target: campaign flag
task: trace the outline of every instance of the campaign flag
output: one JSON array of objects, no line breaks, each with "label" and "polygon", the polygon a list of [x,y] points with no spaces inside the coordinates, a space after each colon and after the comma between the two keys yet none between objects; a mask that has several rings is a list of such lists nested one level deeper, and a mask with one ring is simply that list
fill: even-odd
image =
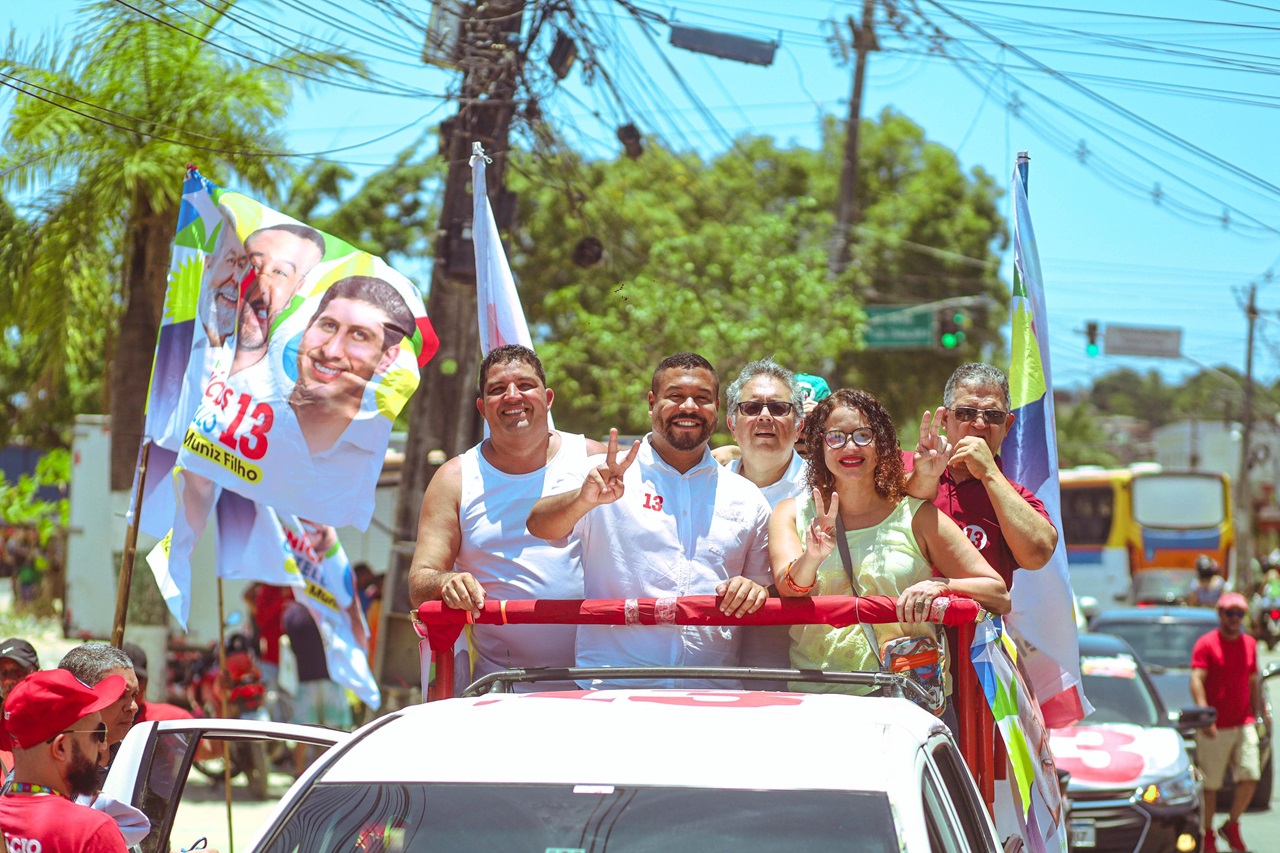
[{"label": "campaign flag", "polygon": [[470,162],[473,172],[473,222],[472,233],[476,265],[478,315],[482,353],[486,355],[493,349],[509,344],[518,344],[533,349],[532,340],[488,196],[486,178],[486,163],[490,162],[479,142],[474,142]]},{"label": "campaign flag", "polygon": [[[192,169],[185,182],[148,405],[147,430],[156,445],[177,452],[176,464],[244,497],[286,513],[364,529],[373,516],[375,488],[395,418],[419,384],[420,370],[439,347],[418,288],[382,260],[241,195],[216,186]],[[155,524],[144,515],[144,529]]]},{"label": "campaign flag", "polygon": [[[533,349],[532,339],[501,239],[487,192],[486,163],[490,162],[479,142],[474,142],[470,162],[473,172],[473,241],[476,265],[479,334],[483,356],[495,348],[509,344],[518,344]],[[554,429],[553,417],[548,411],[548,427]],[[488,436],[488,424],[483,428]]]},{"label": "campaign flag", "polygon": [[1017,834],[1023,839],[1026,849],[1035,853],[1067,853],[1067,838],[1061,794],[1050,747],[1050,736],[1034,696],[1017,666],[1017,651],[998,618],[979,622],[969,651],[976,675],[1004,744],[1009,766],[1006,787],[996,789],[996,821],[1001,837]]},{"label": "campaign flag", "polygon": [[169,472],[180,511],[171,518],[173,526],[146,557],[169,611],[183,629],[187,629],[193,592],[191,554],[211,519],[215,521],[217,563],[216,576],[236,580],[254,580],[278,586],[303,586],[304,582],[274,512],[176,466]]},{"label": "campaign flag", "polygon": [[1006,475],[1037,495],[1061,535],[1049,563],[1038,571],[1020,572],[1012,593],[1012,610],[1004,622],[1020,648],[1023,665],[1030,678],[1046,722],[1052,729],[1071,725],[1092,710],[1084,695],[1079,670],[1078,638],[1062,528],[1054,406],[1048,344],[1048,321],[1044,287],[1028,205],[1025,179],[1027,162],[1023,152],[1013,176],[1014,218],[1014,275],[1012,309],[1012,358],[1009,376],[1012,410],[1016,417],[1000,451]]},{"label": "campaign flag", "polygon": [[296,593],[296,598],[305,605],[317,623],[324,645],[326,663],[330,680],[353,692],[370,708],[377,709],[381,702],[380,692],[368,661],[369,629],[355,589],[352,566],[333,527],[294,517],[279,517],[278,522],[305,584],[304,590]]}]

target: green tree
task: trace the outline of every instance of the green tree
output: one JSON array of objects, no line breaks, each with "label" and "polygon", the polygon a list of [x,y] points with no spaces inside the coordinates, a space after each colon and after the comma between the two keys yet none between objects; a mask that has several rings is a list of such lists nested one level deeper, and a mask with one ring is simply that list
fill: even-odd
[{"label": "green tree", "polygon": [[1099,413],[1111,415],[1129,415],[1146,421],[1154,427],[1162,426],[1177,419],[1173,407],[1174,392],[1157,370],[1151,370],[1144,375],[1135,370],[1124,368],[1100,377],[1094,381],[1089,394],[1089,400]]},{"label": "green tree", "polygon": [[[942,385],[956,361],[930,352],[871,356],[863,351],[864,303],[927,303],[959,295],[1003,296],[992,248],[1003,233],[991,182],[982,175],[964,176],[951,152],[924,140],[923,131],[903,116],[886,112],[864,129],[862,223],[849,272],[838,282],[826,277],[826,248],[833,221],[841,143],[831,124],[821,149],[779,148],[770,138],[741,138],[732,150],[707,162],[692,153],[676,154],[651,141],[639,160],[585,161],[576,153],[542,148],[513,160],[508,181],[520,197],[521,220],[508,246],[525,309],[558,394],[557,424],[595,434],[611,426],[639,433],[647,427],[644,397],[652,368],[664,354],[693,349],[710,358],[729,379],[747,361],[767,355],[804,372],[824,373],[832,385],[857,384],[884,398],[900,420],[918,417],[919,408],[940,401]],[[584,237],[599,240],[605,250],[600,264],[583,266],[579,246]],[[994,328],[978,328],[963,353],[972,357],[997,338]]]},{"label": "green tree", "polygon": [[0,144],[0,174],[8,186],[37,199],[29,241],[21,258],[2,257],[0,303],[15,305],[12,333],[23,345],[23,357],[39,363],[51,388],[66,389],[78,370],[90,379],[97,370],[105,373],[112,432],[111,487],[125,489],[131,482],[186,163],[195,162],[217,183],[235,180],[271,201],[289,174],[285,159],[274,155],[286,150],[280,127],[295,85],[339,69],[358,70],[358,64],[340,55],[289,49],[266,64],[238,58],[210,46],[234,1],[173,0],[142,13],[108,0],[85,3],[77,35],[63,44],[45,39],[28,45],[11,32],[0,70],[21,86]]},{"label": "green tree", "polygon": [[1089,404],[1083,402],[1056,406],[1056,420],[1059,462],[1059,467],[1066,468],[1081,465],[1097,465],[1105,467],[1113,467],[1119,464],[1119,460],[1108,448],[1110,440],[1106,432],[1098,422],[1095,413]]}]

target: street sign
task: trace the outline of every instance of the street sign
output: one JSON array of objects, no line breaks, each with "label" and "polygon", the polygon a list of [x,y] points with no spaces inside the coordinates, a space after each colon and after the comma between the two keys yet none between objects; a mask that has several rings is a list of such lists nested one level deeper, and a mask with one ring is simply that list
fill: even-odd
[{"label": "street sign", "polygon": [[867,350],[878,350],[933,349],[936,337],[935,321],[937,312],[933,308],[908,305],[866,306],[868,321],[864,337]]},{"label": "street sign", "polygon": [[1105,328],[1104,339],[1105,354],[1110,355],[1118,355],[1172,358],[1181,358],[1181,343],[1182,329],[1178,327],[1129,326],[1108,324]]}]

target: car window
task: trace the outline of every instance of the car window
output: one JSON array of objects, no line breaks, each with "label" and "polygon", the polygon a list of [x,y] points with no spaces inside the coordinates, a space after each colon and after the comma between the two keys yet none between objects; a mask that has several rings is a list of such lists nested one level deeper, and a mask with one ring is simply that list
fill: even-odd
[{"label": "car window", "polygon": [[1121,637],[1135,650],[1142,661],[1148,665],[1186,669],[1190,667],[1191,653],[1197,639],[1213,629],[1213,625],[1203,623],[1183,622],[1127,622],[1098,620],[1092,628],[1094,632],[1106,633]]},{"label": "car window", "polygon": [[577,785],[445,784],[441,783],[375,784],[314,784],[270,834],[265,849],[274,853],[325,853],[329,851],[381,851],[568,850],[651,851],[692,850],[701,853],[748,853],[767,850],[814,851],[846,850],[885,853],[898,850],[897,832],[887,795],[881,792],[732,790],[673,787]]},{"label": "car window", "polygon": [[932,773],[926,772],[922,780],[923,803],[926,821],[926,826],[932,853],[963,853],[970,848],[965,846],[962,835],[946,805],[949,798],[938,784]]},{"label": "car window", "polygon": [[[270,817],[278,801],[292,783],[292,753],[284,739],[260,736],[222,740],[186,730],[156,733],[151,750],[141,770],[141,784],[134,801],[152,823],[152,829],[139,845],[144,853],[167,853],[172,849],[188,848],[202,837],[210,849],[231,850],[233,838],[229,838],[225,811],[215,807],[226,802],[224,748],[231,761],[231,800],[238,841],[247,843],[249,834],[239,838],[240,828],[255,829]],[[219,815],[217,820],[210,820],[210,813]]]},{"label": "car window", "polygon": [[1080,724],[1129,723],[1144,726],[1154,726],[1160,722],[1156,703],[1143,680],[1139,677],[1137,661],[1128,655],[1081,657],[1081,670],[1084,692],[1094,707],[1094,711],[1082,720]]},{"label": "car window", "polygon": [[970,850],[988,853],[995,849],[988,831],[984,806],[979,797],[971,777],[958,750],[951,743],[941,743],[933,751],[932,755],[945,789],[951,793],[952,805],[959,819]]}]

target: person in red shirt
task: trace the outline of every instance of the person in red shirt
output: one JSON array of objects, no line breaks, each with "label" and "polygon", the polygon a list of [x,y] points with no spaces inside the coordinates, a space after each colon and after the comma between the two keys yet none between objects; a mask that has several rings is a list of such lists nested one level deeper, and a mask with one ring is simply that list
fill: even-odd
[{"label": "person in red shirt", "polygon": [[1196,705],[1214,707],[1218,712],[1216,724],[1196,733],[1199,763],[1204,775],[1205,853],[1217,853],[1216,840],[1212,824],[1216,809],[1216,794],[1222,786],[1227,767],[1231,766],[1235,787],[1229,820],[1217,830],[1229,842],[1231,851],[1247,851],[1241,836],[1239,821],[1255,791],[1261,768],[1257,721],[1269,722],[1258,673],[1256,640],[1243,631],[1243,620],[1248,610],[1248,601],[1238,593],[1225,593],[1218,600],[1219,627],[1197,639],[1192,651],[1190,688]]},{"label": "person in red shirt", "polygon": [[148,684],[148,659],[144,650],[134,642],[124,642],[123,650],[133,663],[134,672],[138,682],[137,711],[133,721],[133,725],[148,721],[157,721],[195,718],[192,713],[176,705],[163,702],[149,702],[145,700]]},{"label": "person in red shirt", "polygon": [[98,769],[108,731],[100,712],[118,701],[127,689],[124,678],[119,675],[107,676],[91,689],[66,670],[58,669],[34,673],[15,686],[5,701],[4,719],[0,721],[0,745],[13,751],[15,762],[14,781],[7,793],[0,797],[0,827],[6,850],[37,850],[46,853],[123,853],[127,849],[116,823],[108,815],[71,801],[75,796],[91,796],[98,791]]},{"label": "person in red shirt", "polygon": [[[947,434],[941,455],[948,462],[939,479],[934,505],[962,527],[968,539],[1012,589],[1015,569],[1038,570],[1048,563],[1057,545],[1058,533],[1042,503],[1032,492],[1007,478],[1002,469],[999,450],[1016,417],[1010,410],[1010,393],[1007,375],[993,364],[964,363],[953,372],[944,389],[943,406],[931,417],[927,412],[921,428],[922,450],[926,450],[925,437],[932,430],[936,440],[936,423],[940,418]],[[910,460],[903,454],[910,472]]]}]

